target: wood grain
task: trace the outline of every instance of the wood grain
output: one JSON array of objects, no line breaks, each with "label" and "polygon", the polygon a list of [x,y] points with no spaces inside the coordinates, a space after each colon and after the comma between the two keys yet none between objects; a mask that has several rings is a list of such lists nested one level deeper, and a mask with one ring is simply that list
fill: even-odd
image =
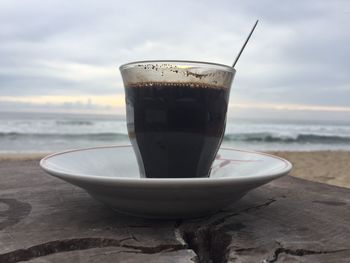
[{"label": "wood grain", "polygon": [[82,190],[45,174],[39,167],[37,160],[8,160],[0,162],[0,262],[187,262],[347,262],[350,257],[350,190],[290,177],[282,178],[249,193],[239,202],[209,217],[182,221],[166,221],[137,218],[116,213],[93,199]]}]

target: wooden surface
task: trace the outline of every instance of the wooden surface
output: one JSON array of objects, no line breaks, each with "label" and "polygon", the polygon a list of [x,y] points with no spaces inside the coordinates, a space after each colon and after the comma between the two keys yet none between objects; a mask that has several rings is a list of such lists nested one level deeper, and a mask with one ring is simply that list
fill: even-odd
[{"label": "wooden surface", "polygon": [[188,220],[164,221],[140,219],[116,213],[94,200],[82,190],[45,174],[38,166],[38,161],[0,161],[0,263],[25,261],[34,262],[259,262],[350,262],[350,190],[289,177],[282,178],[249,193],[239,202],[210,217]]}]

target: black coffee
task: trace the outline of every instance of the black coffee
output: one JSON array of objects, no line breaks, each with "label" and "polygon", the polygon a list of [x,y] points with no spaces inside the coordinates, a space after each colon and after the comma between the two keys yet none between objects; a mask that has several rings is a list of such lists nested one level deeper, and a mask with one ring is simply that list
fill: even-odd
[{"label": "black coffee", "polygon": [[140,165],[143,165],[146,177],[163,178],[205,177],[209,176],[211,166],[222,140],[225,128],[229,93],[229,89],[225,88],[187,83],[140,83],[133,85],[126,86],[127,120],[129,137],[138,151],[134,148]]}]

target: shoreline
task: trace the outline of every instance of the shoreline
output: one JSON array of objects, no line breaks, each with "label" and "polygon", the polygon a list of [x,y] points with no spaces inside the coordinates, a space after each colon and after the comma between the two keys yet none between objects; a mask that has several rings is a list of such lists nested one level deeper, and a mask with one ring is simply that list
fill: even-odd
[{"label": "shoreline", "polygon": [[[293,169],[290,175],[296,177],[327,184],[343,187],[350,188],[350,151],[338,151],[327,150],[323,151],[266,151],[266,152],[279,156],[288,160],[293,164]],[[9,161],[31,161],[38,160],[51,153],[0,153],[0,162]]]}]

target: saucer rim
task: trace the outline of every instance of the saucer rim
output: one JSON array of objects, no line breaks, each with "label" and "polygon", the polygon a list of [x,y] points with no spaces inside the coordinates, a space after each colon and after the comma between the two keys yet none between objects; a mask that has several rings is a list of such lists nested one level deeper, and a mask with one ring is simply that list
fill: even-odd
[{"label": "saucer rim", "polygon": [[223,150],[236,151],[261,155],[264,155],[278,160],[284,162],[285,167],[277,170],[279,172],[272,172],[265,174],[261,174],[257,176],[237,177],[232,177],[212,178],[208,177],[204,178],[134,178],[102,176],[93,175],[84,173],[68,173],[48,168],[45,164],[52,158],[57,157],[55,156],[76,152],[99,149],[120,148],[133,147],[129,144],[127,145],[114,145],[80,148],[57,152],[46,156],[40,160],[40,167],[48,173],[62,179],[94,182],[95,183],[110,183],[140,184],[144,186],[148,184],[152,186],[168,184],[179,185],[184,185],[182,186],[197,184],[195,185],[221,184],[238,182],[241,183],[247,183],[270,180],[286,175],[292,170],[293,166],[288,160],[272,154],[250,150],[238,149],[230,147],[219,147]]}]

